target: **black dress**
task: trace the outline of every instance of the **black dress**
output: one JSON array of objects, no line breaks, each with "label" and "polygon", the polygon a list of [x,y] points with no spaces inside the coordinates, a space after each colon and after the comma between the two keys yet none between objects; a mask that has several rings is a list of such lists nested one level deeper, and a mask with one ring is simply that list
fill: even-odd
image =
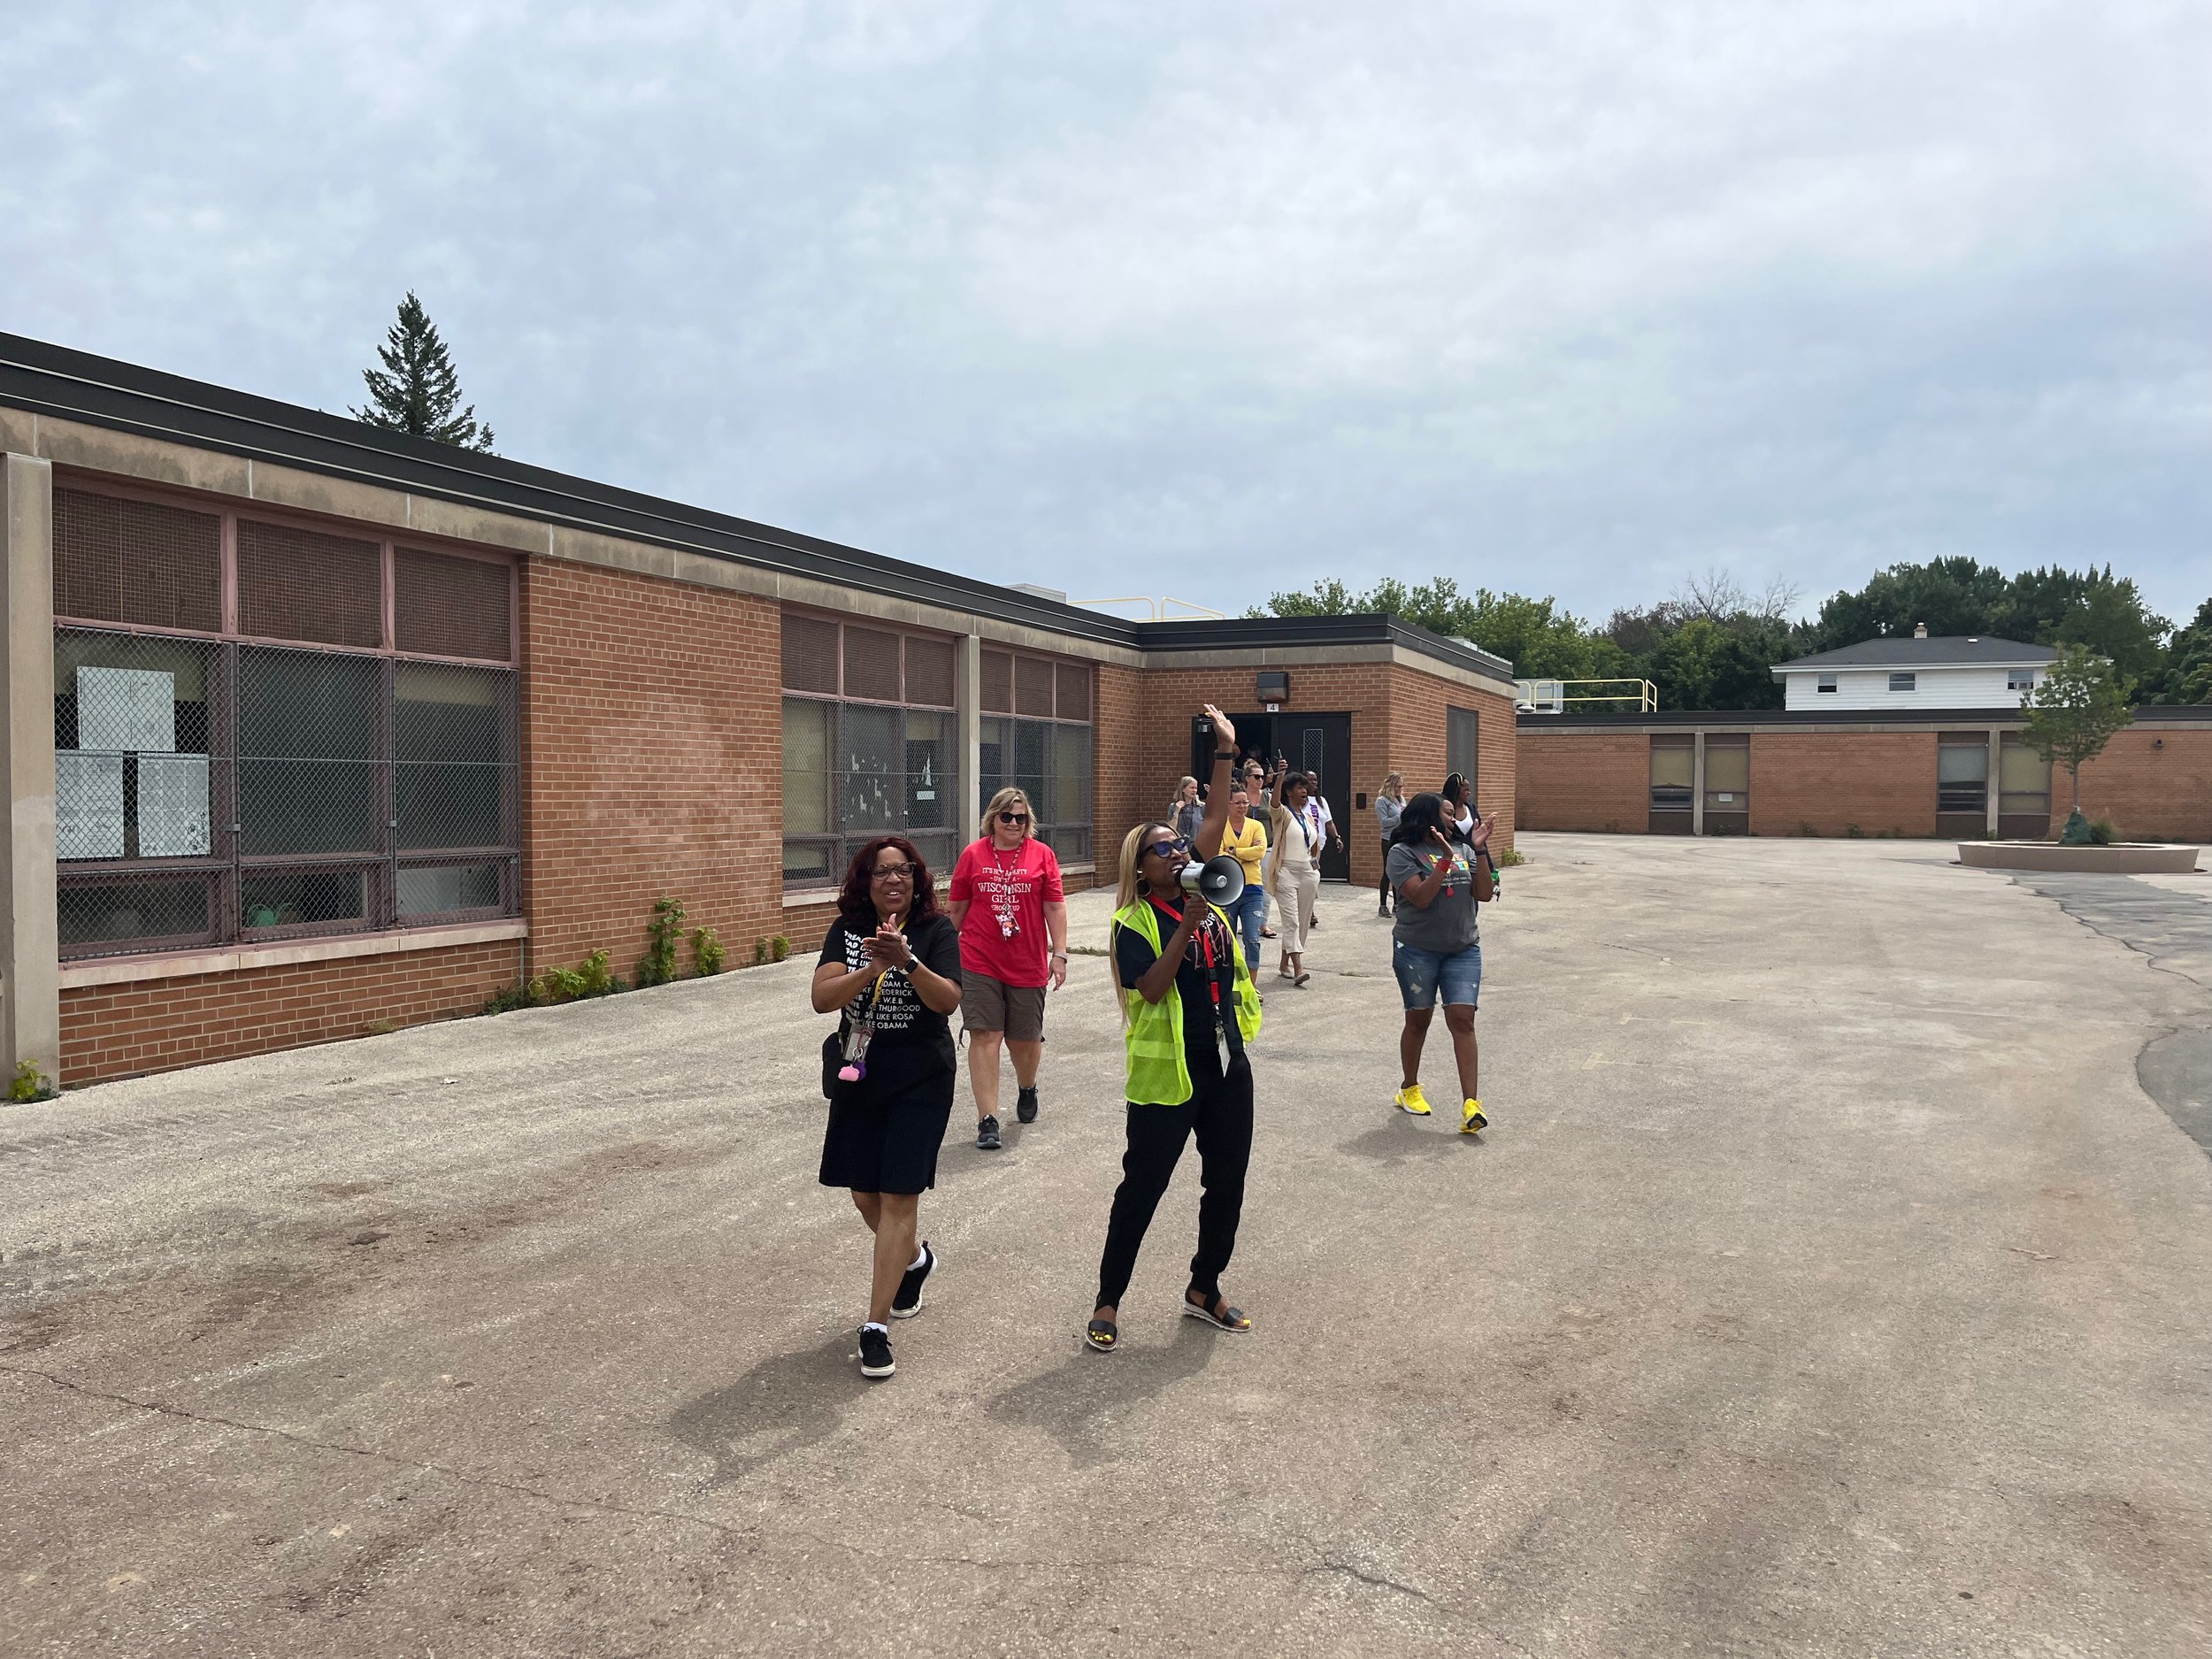
[{"label": "black dress", "polygon": [[[923,1005],[906,971],[894,968],[882,975],[880,994],[871,1002],[871,987],[864,988],[840,1018],[841,1036],[856,1016],[872,1018],[864,1078],[831,1102],[819,1176],[820,1184],[862,1192],[917,1194],[933,1187],[938,1153],[949,1124],[956,1076],[956,1053],[948,1018]],[[961,977],[957,928],[940,914],[908,926],[908,945],[924,966],[956,984]],[[851,931],[841,918],[828,931],[818,964],[835,964],[849,972],[864,965],[863,941],[872,930]]]}]

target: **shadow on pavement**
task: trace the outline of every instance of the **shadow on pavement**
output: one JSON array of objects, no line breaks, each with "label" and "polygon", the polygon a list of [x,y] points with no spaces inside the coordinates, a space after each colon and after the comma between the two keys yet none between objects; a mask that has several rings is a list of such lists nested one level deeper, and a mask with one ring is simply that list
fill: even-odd
[{"label": "shadow on pavement", "polygon": [[[1079,1349],[1060,1367],[1024,1382],[988,1402],[990,1415],[1010,1426],[1041,1428],[1054,1436],[1079,1466],[1092,1466],[1116,1455],[1115,1431],[1133,1409],[1205,1369],[1218,1341],[1249,1341],[1249,1337],[1220,1333],[1164,1308],[1159,1314],[1175,1319],[1176,1335],[1164,1346],[1127,1346],[1109,1356]],[[1122,1340],[1132,1340],[1125,1308]],[[1156,1316],[1146,1307],[1137,1317],[1148,1323]]]},{"label": "shadow on pavement", "polygon": [[1401,1114],[1356,1139],[1340,1143],[1342,1150],[1394,1165],[1415,1157],[1455,1156],[1481,1147],[1480,1137],[1462,1134],[1450,1125],[1457,1119],[1455,1108],[1448,1121],[1440,1108],[1435,1119],[1427,1124]]},{"label": "shadow on pavement", "polygon": [[814,1348],[764,1358],[736,1383],[704,1394],[679,1409],[669,1420],[669,1431],[683,1444],[715,1460],[715,1470],[694,1491],[703,1493],[741,1479],[775,1459],[817,1444],[838,1432],[845,1411],[872,1386],[852,1362],[856,1338],[850,1333],[841,1333]]}]

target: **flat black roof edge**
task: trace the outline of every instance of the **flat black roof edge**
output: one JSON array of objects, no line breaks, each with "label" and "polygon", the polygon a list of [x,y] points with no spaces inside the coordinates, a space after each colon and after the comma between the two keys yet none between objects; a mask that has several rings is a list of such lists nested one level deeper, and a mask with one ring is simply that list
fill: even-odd
[{"label": "flat black roof edge", "polygon": [[[1673,726],[1924,724],[1987,725],[1996,723],[2020,723],[2024,717],[2018,709],[1844,710],[1770,710],[1651,712],[1609,711],[1552,714],[1521,711],[1517,723],[1521,729],[1606,729],[1627,726]],[[2137,705],[2135,716],[2212,724],[2212,705]]]},{"label": "flat black roof edge", "polygon": [[0,331],[0,404],[499,511],[582,530],[610,534],[841,586],[978,614],[1056,634],[1139,649],[1241,649],[1338,643],[1398,643],[1439,660],[1511,678],[1505,660],[1395,618],[1374,616],[1140,622],[664,498],[372,426],[345,418]]},{"label": "flat black roof edge", "polygon": [[1431,657],[1510,680],[1514,673],[1509,661],[1458,640],[1442,636],[1386,613],[1340,616],[1203,618],[1136,623],[1138,645],[1145,650],[1243,649],[1338,644],[1402,644]]}]

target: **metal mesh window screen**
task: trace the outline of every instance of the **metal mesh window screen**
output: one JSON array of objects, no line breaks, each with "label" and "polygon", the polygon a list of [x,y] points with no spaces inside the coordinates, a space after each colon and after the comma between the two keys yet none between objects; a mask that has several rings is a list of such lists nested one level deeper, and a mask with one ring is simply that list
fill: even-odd
[{"label": "metal mesh window screen", "polygon": [[247,856],[326,854],[373,855],[382,849],[389,771],[382,762],[380,725],[383,663],[376,658],[269,648],[244,648],[238,657],[237,772],[241,850]]},{"label": "metal mesh window screen", "polygon": [[511,618],[511,571],[507,564],[445,556],[403,548],[394,550],[394,621],[396,649],[411,653],[508,662],[512,655]]},{"label": "metal mesh window screen", "polygon": [[787,613],[782,617],[782,683],[784,689],[835,695],[839,688],[839,630],[836,623]]},{"label": "metal mesh window screen", "polygon": [[1460,773],[1468,782],[1471,798],[1476,796],[1479,758],[1479,718],[1478,711],[1449,706],[1447,710],[1447,772]]},{"label": "metal mesh window screen", "polygon": [[1091,720],[1091,672],[1087,666],[1061,663],[1056,669],[1057,716],[1061,720],[1087,723]]},{"label": "metal mesh window screen", "polygon": [[210,642],[61,628],[55,635],[56,829],[58,872],[57,915],[62,954],[73,956],[208,943],[215,938],[217,884],[227,839],[221,833],[229,780],[226,764],[211,752],[211,735],[224,703],[222,647]]},{"label": "metal mesh window screen", "polygon": [[1041,659],[1023,657],[1015,658],[1015,713],[1050,718],[1054,708],[1054,674],[1052,664]]},{"label": "metal mesh window screen", "polygon": [[908,636],[904,641],[905,661],[905,700],[910,703],[950,708],[955,702],[954,648],[951,641]]},{"label": "metal mesh window screen", "polygon": [[511,676],[504,672],[403,662],[395,670],[393,817],[398,847],[403,854],[423,850],[496,849],[511,843],[518,830],[511,819],[517,797]]},{"label": "metal mesh window screen", "polygon": [[980,653],[979,675],[979,701],[982,712],[1010,713],[1013,711],[1012,657],[1007,653],[986,650]]},{"label": "metal mesh window screen", "polygon": [[380,543],[242,518],[237,523],[238,626],[248,636],[373,649],[383,643],[381,553]]},{"label": "metal mesh window screen", "polygon": [[221,627],[221,518],[161,504],[60,488],[54,490],[54,609],[58,615],[150,626],[216,632]]},{"label": "metal mesh window screen", "polygon": [[846,697],[892,703],[901,700],[900,635],[848,625],[843,629],[843,688]]}]

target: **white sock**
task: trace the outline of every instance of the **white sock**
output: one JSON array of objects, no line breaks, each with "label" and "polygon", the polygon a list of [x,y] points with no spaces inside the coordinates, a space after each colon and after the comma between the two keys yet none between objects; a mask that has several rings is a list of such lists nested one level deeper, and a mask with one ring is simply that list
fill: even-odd
[{"label": "white sock", "polygon": [[917,1257],[907,1271],[913,1271],[921,1269],[929,1259],[929,1250],[927,1243],[923,1241]]},{"label": "white sock", "polygon": [[864,1323],[863,1331],[872,1330],[884,1333],[887,1338],[887,1325],[879,1321],[871,1320]]}]

